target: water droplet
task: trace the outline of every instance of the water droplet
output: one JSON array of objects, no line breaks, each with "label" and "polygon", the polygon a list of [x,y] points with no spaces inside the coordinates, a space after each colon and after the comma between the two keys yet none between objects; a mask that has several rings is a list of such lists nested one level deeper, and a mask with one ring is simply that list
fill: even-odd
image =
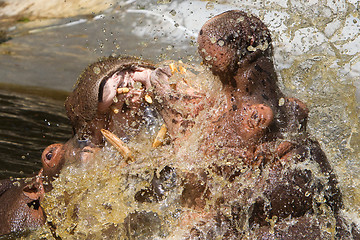
[{"label": "water droplet", "polygon": [[252,46],[248,46],[247,49],[249,52],[254,52],[258,49],[257,48]]},{"label": "water droplet", "polygon": [[205,58],[206,61],[209,61],[213,58],[209,55],[207,55]]},{"label": "water droplet", "polygon": [[216,38],[215,37],[211,37],[210,40],[213,45],[216,41]]},{"label": "water droplet", "polygon": [[210,2],[209,1],[206,5],[206,9],[209,10],[215,9],[214,8],[214,3]]},{"label": "water droplet", "polygon": [[142,83],[140,82],[135,82],[133,86],[135,89],[141,89],[142,87]]},{"label": "water droplet", "polygon": [[174,16],[176,15],[176,11],[174,9],[169,12],[172,16]]},{"label": "water droplet", "polygon": [[238,23],[244,21],[244,17],[242,16],[236,19],[237,24]]},{"label": "water droplet", "polygon": [[281,106],[283,106],[285,102],[285,99],[284,98],[280,98],[279,101],[278,105]]},{"label": "water droplet", "polygon": [[95,67],[94,66],[93,71],[95,74],[99,74],[100,72],[100,68],[99,67]]},{"label": "water droplet", "polygon": [[218,45],[222,47],[223,45],[224,47],[225,42],[223,40],[219,40],[218,43]]},{"label": "water droplet", "polygon": [[12,184],[15,186],[20,187],[20,182],[17,181]]}]

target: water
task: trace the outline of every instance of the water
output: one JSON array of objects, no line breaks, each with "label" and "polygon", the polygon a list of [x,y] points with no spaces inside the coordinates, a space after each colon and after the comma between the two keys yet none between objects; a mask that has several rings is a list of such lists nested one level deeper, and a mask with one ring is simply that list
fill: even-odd
[{"label": "water", "polygon": [[[296,97],[307,103],[310,110],[309,133],[319,141],[336,173],[344,196],[345,208],[343,213],[355,222],[360,223],[360,168],[358,163],[360,158],[359,104],[360,68],[359,5],[358,1],[346,0],[337,3],[317,1],[225,1],[223,5],[207,2],[169,1],[165,4],[160,4],[155,1],[146,1],[140,5],[135,2],[120,8],[115,7],[101,15],[90,15],[50,21],[40,27],[18,24],[16,29],[9,32],[13,39],[0,45],[0,62],[1,82],[20,84],[13,90],[1,90],[1,163],[0,178],[28,176],[40,169],[40,155],[45,146],[54,142],[64,142],[72,134],[64,113],[62,102],[44,96],[45,89],[31,96],[22,90],[24,85],[70,91],[82,69],[99,57],[114,54],[125,54],[142,56],[156,62],[165,59],[180,59],[198,64],[199,60],[194,42],[201,25],[212,15],[235,7],[257,14],[268,24],[273,35],[275,52],[275,63],[279,74],[281,87],[288,96]],[[163,151],[147,152],[140,158],[140,164],[123,169],[119,167],[119,156],[111,150],[98,158],[93,166],[80,168],[72,166],[65,170],[47,201],[48,211],[52,213],[49,218],[62,226],[59,231],[65,236],[71,237],[112,236],[123,232],[115,227],[132,211],[149,211],[157,214],[141,216],[148,221],[158,222],[158,213],[151,204],[134,205],[131,198],[138,190],[148,187],[153,175],[154,167],[145,158],[158,159],[155,165],[159,172],[164,166],[164,161],[175,163],[177,159],[169,158],[166,147]],[[172,219],[167,219],[171,224],[177,221],[177,199],[171,198],[180,189],[174,188],[165,202],[154,206],[172,214]],[[51,236],[46,227],[41,234]],[[169,230],[164,229],[164,234],[168,234]]]},{"label": "water", "polygon": [[[26,177],[31,176],[37,173],[41,167],[41,153],[45,147],[55,142],[65,142],[71,135],[71,129],[64,111],[63,102],[65,93],[47,89],[32,89],[34,94],[28,94],[31,90],[19,86],[13,87],[0,85],[0,143],[0,179],[12,177]],[[54,98],[48,98],[51,94]]]}]

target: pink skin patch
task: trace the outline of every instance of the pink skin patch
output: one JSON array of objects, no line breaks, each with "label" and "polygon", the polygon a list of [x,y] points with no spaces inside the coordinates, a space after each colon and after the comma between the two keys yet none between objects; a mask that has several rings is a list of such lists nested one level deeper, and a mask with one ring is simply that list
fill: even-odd
[{"label": "pink skin patch", "polygon": [[[112,75],[109,79],[107,79],[106,83],[103,88],[102,93],[102,101],[98,103],[98,110],[101,112],[106,112],[112,103],[114,98],[117,94],[117,88],[122,87],[129,87],[129,88],[133,87],[135,82],[141,82],[145,87],[145,89],[151,88],[150,77],[152,70],[138,67],[133,70],[129,70],[117,72]],[[130,98],[132,102],[140,101],[140,97],[143,90],[131,89],[130,92],[125,95],[125,97]]]}]

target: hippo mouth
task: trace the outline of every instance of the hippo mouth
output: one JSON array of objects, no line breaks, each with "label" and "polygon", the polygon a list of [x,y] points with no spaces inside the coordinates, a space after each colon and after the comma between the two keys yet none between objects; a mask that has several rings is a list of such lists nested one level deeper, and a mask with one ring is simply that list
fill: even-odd
[{"label": "hippo mouth", "polygon": [[113,102],[117,102],[118,100],[117,96],[124,99],[131,99],[130,101],[134,103],[141,101],[142,96],[147,102],[151,103],[152,101],[151,97],[144,92],[151,87],[150,78],[152,71],[151,69],[140,67],[134,67],[131,69],[117,71],[110,76],[109,78],[105,79],[100,83],[98,95],[98,112],[104,112],[110,107]]}]

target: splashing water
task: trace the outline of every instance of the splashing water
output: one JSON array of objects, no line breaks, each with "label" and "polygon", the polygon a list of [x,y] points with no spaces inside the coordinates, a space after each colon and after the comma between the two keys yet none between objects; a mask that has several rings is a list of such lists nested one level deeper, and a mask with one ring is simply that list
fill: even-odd
[{"label": "splashing water", "polygon": [[[336,3],[317,1],[244,1],[241,5],[235,2],[227,1],[229,8],[238,7],[262,17],[272,31],[275,51],[275,63],[279,74],[281,87],[286,95],[296,97],[305,102],[310,110],[308,130],[313,138],[319,141],[337,175],[343,195],[345,205],[343,212],[350,220],[359,224],[360,198],[360,168],[358,162],[360,158],[359,110],[356,98],[356,86],[359,86],[359,59],[360,55],[359,4],[355,1],[341,1]],[[202,167],[201,158],[193,150],[197,144],[196,137],[184,145],[185,156],[194,160],[194,165],[186,164],[174,154],[169,144],[157,149],[151,149],[151,141],[154,136],[145,130],[128,144],[133,149],[137,161],[124,167],[121,157],[110,146],[99,152],[92,162],[82,166],[71,165],[64,169],[59,177],[54,183],[54,190],[46,196],[44,208],[48,215],[48,221],[57,227],[56,233],[63,238],[99,239],[104,238],[134,239],[167,238],[179,239],[188,226],[193,224],[195,219],[209,219],[206,213],[216,204],[210,200],[204,207],[205,211],[194,208],[182,208],[183,200],[179,197],[191,176],[186,174],[191,170]],[[209,170],[211,178],[207,183],[200,181],[196,187],[204,187],[203,196],[208,198],[206,189],[211,189],[212,199],[216,199],[216,190],[232,192],[240,189],[249,188],[256,189],[256,179],[260,173],[239,165],[239,176],[247,176],[235,181],[231,184]],[[213,89],[219,88],[212,76],[204,69],[196,69],[201,87]],[[53,237],[49,226],[45,226],[32,235],[49,239]],[[325,209],[323,217],[327,222],[327,231],[330,235],[334,228],[333,218]],[[221,204],[223,215],[231,215],[229,207]],[[176,9],[178,2],[164,6],[170,9]],[[209,10],[216,9],[216,3],[203,7]],[[246,224],[242,223],[240,227],[247,232]],[[201,137],[201,129],[198,129],[196,136]],[[176,16],[181,14],[180,10],[176,10]],[[254,198],[261,193],[255,191]],[[213,159],[213,161],[223,161],[227,160]],[[161,187],[153,189],[154,184]]]}]

